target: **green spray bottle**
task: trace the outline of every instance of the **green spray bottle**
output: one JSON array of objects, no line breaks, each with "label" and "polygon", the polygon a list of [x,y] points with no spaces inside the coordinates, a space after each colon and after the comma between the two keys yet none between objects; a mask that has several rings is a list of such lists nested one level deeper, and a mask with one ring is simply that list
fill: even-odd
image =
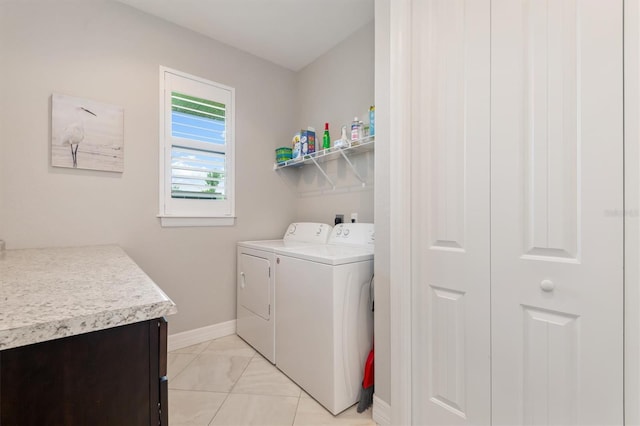
[{"label": "green spray bottle", "polygon": [[331,147],[331,141],[329,131],[329,123],[325,123],[325,127],[323,135],[323,146],[322,144],[323,149],[327,149]]}]

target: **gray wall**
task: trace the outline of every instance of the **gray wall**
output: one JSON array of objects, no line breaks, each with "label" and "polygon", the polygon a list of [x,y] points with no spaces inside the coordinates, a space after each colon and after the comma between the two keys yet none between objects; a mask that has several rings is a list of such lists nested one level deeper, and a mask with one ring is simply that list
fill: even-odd
[{"label": "gray wall", "polygon": [[[368,107],[374,104],[374,23],[371,22],[356,31],[348,38],[317,59],[298,73],[296,80],[297,129],[313,126],[321,145],[324,123],[329,121],[332,140],[339,139],[341,125],[347,125],[349,133],[351,122],[356,115],[368,125]],[[324,222],[332,224],[336,213],[343,213],[348,220],[351,213],[358,213],[359,222],[373,222],[374,154],[370,152],[353,157],[355,168],[367,184],[363,187],[344,160],[330,161],[322,165],[335,183],[335,190],[329,185],[324,177],[314,166],[308,166],[301,172],[295,171],[282,178],[294,187],[298,197],[296,205],[296,218]],[[296,128],[291,128],[291,134],[295,133]]]},{"label": "gray wall", "polygon": [[[170,334],[235,319],[235,243],[239,240],[279,237],[294,218],[295,196],[272,169],[275,148],[291,137],[291,125],[295,112],[295,73],[112,1],[0,2],[0,158],[0,236],[10,248],[89,245],[111,243],[119,244],[177,304],[180,312],[170,318]],[[161,228],[158,220],[158,132],[159,64],[236,87],[237,221],[234,227],[181,228]],[[124,174],[56,168],[50,167],[50,97],[53,92],[124,106],[125,115]]]}]

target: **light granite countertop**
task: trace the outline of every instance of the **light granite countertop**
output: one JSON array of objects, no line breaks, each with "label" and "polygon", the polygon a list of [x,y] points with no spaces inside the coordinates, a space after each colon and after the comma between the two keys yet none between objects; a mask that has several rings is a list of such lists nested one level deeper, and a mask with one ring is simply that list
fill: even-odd
[{"label": "light granite countertop", "polygon": [[66,248],[7,250],[0,254],[0,351],[26,345],[133,323],[177,313],[177,307],[158,286],[152,281],[119,246],[110,245]]}]

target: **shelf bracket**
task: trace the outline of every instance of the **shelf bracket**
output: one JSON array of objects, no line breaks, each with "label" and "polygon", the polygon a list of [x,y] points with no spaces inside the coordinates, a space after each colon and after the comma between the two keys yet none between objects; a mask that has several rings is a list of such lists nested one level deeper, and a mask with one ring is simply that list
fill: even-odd
[{"label": "shelf bracket", "polygon": [[333,189],[335,190],[335,185],[328,175],[327,174],[322,168],[313,156],[310,157],[310,158],[325,178],[328,181],[332,188]]},{"label": "shelf bracket", "polygon": [[349,165],[351,167],[352,171],[357,178],[361,183],[363,188],[364,187],[366,186],[366,182],[357,171],[355,167],[344,152],[345,151],[341,150],[339,151],[344,159]]}]

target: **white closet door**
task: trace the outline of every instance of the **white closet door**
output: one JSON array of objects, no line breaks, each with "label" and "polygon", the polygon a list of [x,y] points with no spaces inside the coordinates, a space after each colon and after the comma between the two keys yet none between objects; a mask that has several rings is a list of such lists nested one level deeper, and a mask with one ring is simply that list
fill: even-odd
[{"label": "white closet door", "polygon": [[413,0],[412,5],[413,74],[412,137],[412,240],[413,264],[412,409],[413,425],[490,424],[490,322],[489,163],[490,4],[489,0]]},{"label": "white closet door", "polygon": [[622,0],[492,0],[491,189],[492,424],[610,425],[623,423],[623,169]]}]

